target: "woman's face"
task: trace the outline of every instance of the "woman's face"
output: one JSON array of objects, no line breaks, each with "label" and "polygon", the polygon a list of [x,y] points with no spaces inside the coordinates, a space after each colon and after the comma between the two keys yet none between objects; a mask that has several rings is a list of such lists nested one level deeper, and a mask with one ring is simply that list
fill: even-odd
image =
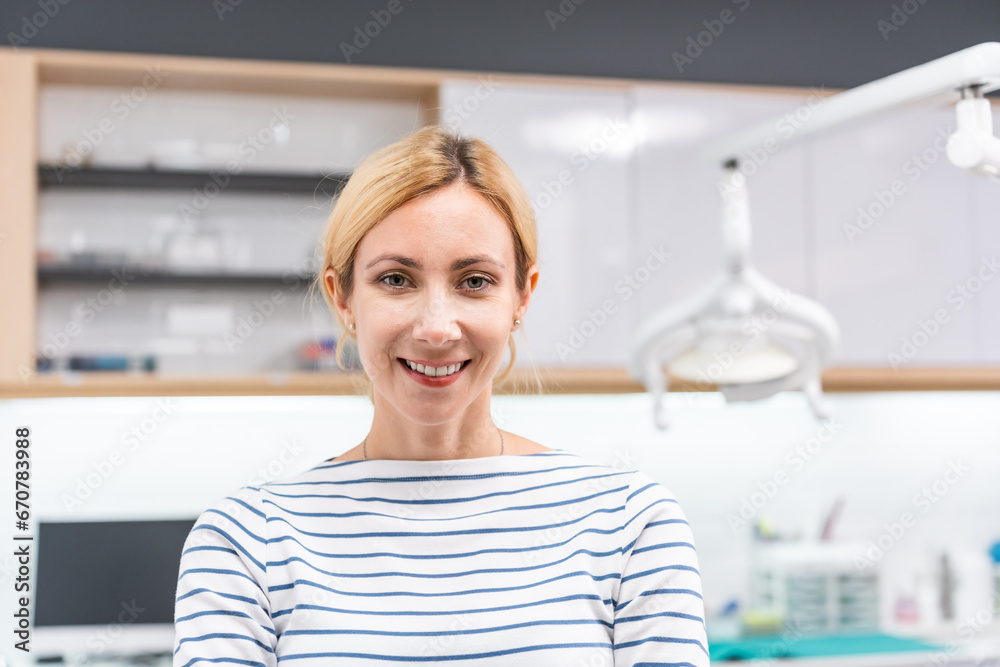
[{"label": "woman's face", "polygon": [[[358,247],[355,263],[354,290],[347,302],[336,299],[342,319],[355,323],[359,356],[376,392],[414,423],[439,424],[460,415],[476,398],[489,397],[492,379],[499,369],[515,319],[523,319],[537,276],[537,266],[530,266],[525,293],[517,293],[513,235],[503,217],[486,199],[469,187],[458,182],[412,200],[391,213],[365,235]],[[407,361],[423,364],[425,372],[411,369]]]}]

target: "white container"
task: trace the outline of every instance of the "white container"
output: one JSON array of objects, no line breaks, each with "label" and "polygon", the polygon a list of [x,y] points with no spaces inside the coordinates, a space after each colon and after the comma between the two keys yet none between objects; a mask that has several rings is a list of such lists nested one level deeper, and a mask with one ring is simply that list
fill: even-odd
[{"label": "white container", "polygon": [[856,564],[856,556],[864,553],[865,545],[861,543],[787,542],[756,542],[751,568],[751,608],[777,611],[784,616],[787,628],[804,633],[877,630],[879,626],[879,589],[877,569],[873,566],[862,570]]}]

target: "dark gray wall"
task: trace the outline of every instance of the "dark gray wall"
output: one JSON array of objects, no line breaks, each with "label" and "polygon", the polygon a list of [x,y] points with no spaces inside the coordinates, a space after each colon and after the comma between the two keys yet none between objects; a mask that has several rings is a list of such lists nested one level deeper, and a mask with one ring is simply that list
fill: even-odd
[{"label": "dark gray wall", "polygon": [[[562,0],[517,1],[447,0],[368,0],[349,2],[305,0],[0,0],[0,22],[4,46],[15,42],[22,46],[345,63],[344,49],[378,14],[384,21],[366,27],[377,35],[348,56],[353,64],[639,78],[644,79],[848,88],[983,41],[1000,40],[1000,0],[662,0],[658,1]],[[693,58],[677,67],[674,52]],[[689,46],[700,38],[705,47]]]}]

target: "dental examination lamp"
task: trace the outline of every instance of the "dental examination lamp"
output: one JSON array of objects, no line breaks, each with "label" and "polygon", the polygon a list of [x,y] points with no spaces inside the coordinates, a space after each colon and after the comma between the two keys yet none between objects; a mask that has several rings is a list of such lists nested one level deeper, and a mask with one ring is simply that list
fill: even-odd
[{"label": "dental examination lamp", "polygon": [[822,394],[821,371],[830,361],[840,334],[831,313],[813,301],[777,287],[748,265],[751,227],[745,176],[738,170],[740,155],[766,145],[771,153],[777,145],[871,113],[928,98],[959,95],[956,105],[957,127],[947,143],[947,156],[954,166],[1000,181],[1000,139],[994,136],[990,103],[982,94],[1000,88],[1000,43],[989,41],[829,97],[798,128],[792,137],[778,136],[782,118],[773,119],[713,144],[703,157],[724,166],[721,186],[726,267],[707,287],[682,302],[662,309],[640,327],[633,342],[629,373],[653,395],[655,423],[663,430],[668,426],[665,403],[669,375],[703,385],[714,384],[728,401],[754,401],[785,390],[802,389],[816,417],[828,418],[832,410]]}]

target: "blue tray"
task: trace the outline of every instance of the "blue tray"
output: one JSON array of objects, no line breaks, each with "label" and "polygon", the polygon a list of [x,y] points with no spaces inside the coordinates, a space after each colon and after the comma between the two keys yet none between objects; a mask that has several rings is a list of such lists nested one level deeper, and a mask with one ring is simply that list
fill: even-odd
[{"label": "blue tray", "polygon": [[709,642],[710,661],[743,660],[765,658],[817,657],[839,655],[917,651],[942,651],[945,647],[913,639],[875,633],[865,634],[791,635],[787,641],[780,635],[755,637],[737,641]]}]

